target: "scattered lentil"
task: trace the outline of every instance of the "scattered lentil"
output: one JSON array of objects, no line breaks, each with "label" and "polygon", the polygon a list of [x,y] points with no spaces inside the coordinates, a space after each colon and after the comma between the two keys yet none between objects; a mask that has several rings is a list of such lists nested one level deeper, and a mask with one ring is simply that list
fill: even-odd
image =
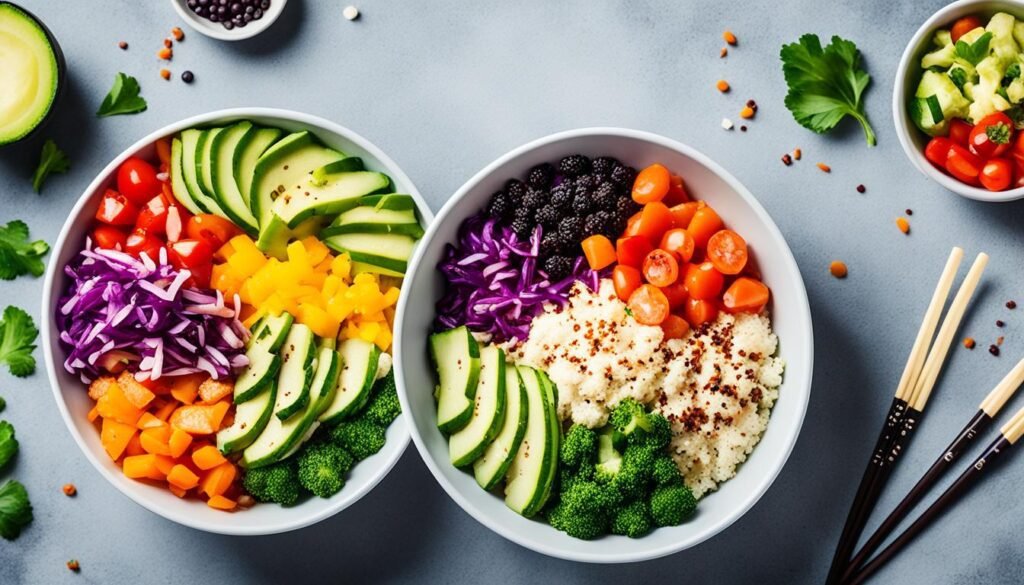
[{"label": "scattered lentil", "polygon": [[792,165],[793,160],[789,153],[782,155],[781,160],[782,161],[784,165],[788,166]]},{"label": "scattered lentil", "polygon": [[746,105],[740,112],[740,117],[746,119],[750,119],[754,117],[755,113],[754,109]]},{"label": "scattered lentil", "polygon": [[792,156],[793,156],[794,159],[799,161],[802,157],[802,151],[800,148],[796,148],[793,152]]},{"label": "scattered lentil", "polygon": [[166,80],[170,80],[171,74],[170,70],[166,69],[161,69],[159,73],[162,78]]},{"label": "scattered lentil", "polygon": [[911,216],[913,215],[913,210],[909,208],[908,207],[905,211],[906,215]]},{"label": "scattered lentil", "polygon": [[720,58],[724,58],[728,55],[728,51],[727,47],[722,47],[720,53]]},{"label": "scattered lentil", "polygon": [[993,344],[992,346],[991,344],[988,350],[990,354],[994,356],[998,356],[1000,355],[1000,351],[998,346]]},{"label": "scattered lentil", "polygon": [[117,46],[122,50],[127,50],[128,48],[128,43],[124,41],[120,41]]},{"label": "scattered lentil", "polygon": [[836,278],[841,279],[846,278],[848,274],[848,269],[845,263],[836,259],[835,261],[831,262],[829,270],[832,276]]},{"label": "scattered lentil", "polygon": [[360,14],[359,10],[354,6],[349,5],[343,9],[343,15],[347,20],[352,21],[359,19]]},{"label": "scattered lentil", "polygon": [[862,184],[858,184],[856,188],[857,192],[862,194],[866,192],[866,187]]},{"label": "scattered lentil", "polygon": [[1005,326],[1005,322],[1001,320],[996,320],[995,325],[1000,328],[1006,327]]},{"label": "scattered lentil", "polygon": [[896,220],[896,224],[900,231],[905,234],[909,234],[910,230],[910,226],[909,222],[906,218],[902,217],[898,217]]},{"label": "scattered lentil", "polygon": [[192,83],[194,80],[194,75],[192,71],[186,69],[181,75],[182,81],[188,84]]},{"label": "scattered lentil", "polygon": [[976,341],[970,337],[966,337],[963,341],[963,345],[966,349],[973,350],[976,346]]},{"label": "scattered lentil", "polygon": [[820,163],[816,163],[817,168],[826,173],[830,173],[831,171],[831,167],[825,163],[819,162]]},{"label": "scattered lentil", "polygon": [[183,30],[179,27],[174,27],[171,29],[171,33],[175,40],[179,42],[183,40],[185,36]]},{"label": "scattered lentil", "polygon": [[169,38],[165,38],[163,42],[164,47],[170,49],[173,45],[173,41]]},{"label": "scattered lentil", "polygon": [[164,47],[157,53],[158,58],[162,60],[171,60],[173,56],[173,52],[170,48]]},{"label": "scattered lentil", "polygon": [[76,558],[71,560],[67,561],[66,565],[69,570],[76,573],[80,572],[81,569],[79,561]]},{"label": "scattered lentil", "polygon": [[75,496],[77,493],[77,489],[75,485],[71,483],[67,483],[62,487],[62,491],[66,496],[71,497]]},{"label": "scattered lentil", "polygon": [[1008,300],[1005,305],[1007,308],[1012,310],[1016,308],[1017,306],[1016,302],[1012,300]]},{"label": "scattered lentil", "polygon": [[1002,336],[1001,336],[997,338],[997,340],[996,345],[999,346],[1003,345],[1005,338]]},{"label": "scattered lentil", "polygon": [[737,45],[738,41],[737,37],[731,31],[727,30],[723,32],[723,38],[727,44],[734,46]]},{"label": "scattered lentil", "polygon": [[716,87],[720,92],[725,93],[730,90],[730,86],[728,82],[724,80],[720,80],[716,83]]},{"label": "scattered lentil", "polygon": [[745,125],[741,125],[740,127],[740,131],[745,132],[747,131],[747,126]]}]

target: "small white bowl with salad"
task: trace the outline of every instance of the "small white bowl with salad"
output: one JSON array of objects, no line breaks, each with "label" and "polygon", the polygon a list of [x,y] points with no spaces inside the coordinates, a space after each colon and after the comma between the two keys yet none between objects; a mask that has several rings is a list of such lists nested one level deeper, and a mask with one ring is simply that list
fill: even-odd
[{"label": "small white bowl with salad", "polygon": [[910,41],[899,64],[893,97],[893,110],[898,136],[907,155],[920,171],[951,191],[968,198],[988,202],[1005,202],[1024,198],[1024,40],[1024,2],[961,0],[941,9],[925,22]]},{"label": "small white bowl with salad", "polygon": [[232,535],[274,534],[322,521],[355,503],[381,481],[403,453],[410,438],[393,383],[391,333],[407,260],[433,215],[411,181],[389,157],[360,135],[322,118],[280,109],[246,108],[218,111],[182,120],[153,132],[120,154],[92,181],[69,214],[57,240],[46,275],[42,311],[42,344],[53,393],[64,421],[80,449],[106,480],[139,505],[174,522],[204,531]]},{"label": "small white bowl with salad", "polygon": [[439,483],[468,514],[503,537],[542,554],[580,562],[621,563],[652,559],[692,547],[726,529],[757,502],[783,467],[798,436],[809,398],[813,356],[811,317],[802,278],[782,235],[751,193],[719,166],[692,148],[656,134],[617,128],[588,128],[550,135],[510,151],[470,178],[442,208],[412,260],[407,283],[417,293],[401,297],[395,346],[399,394],[417,449]]}]

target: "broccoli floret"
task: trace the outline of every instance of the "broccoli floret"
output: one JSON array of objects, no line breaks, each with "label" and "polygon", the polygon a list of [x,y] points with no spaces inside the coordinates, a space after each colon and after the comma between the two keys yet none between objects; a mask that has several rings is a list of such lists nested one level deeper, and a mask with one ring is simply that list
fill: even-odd
[{"label": "broccoli floret", "polygon": [[650,500],[650,508],[652,517],[656,526],[675,526],[680,524],[694,513],[697,502],[691,490],[686,486],[680,483],[661,486],[655,489]]},{"label": "broccoli floret", "polygon": [[654,480],[657,485],[663,485],[677,483],[681,481],[681,475],[676,464],[670,456],[666,454],[660,454],[655,458],[652,475]]},{"label": "broccoli floret", "polygon": [[623,452],[621,469],[612,482],[626,500],[641,499],[647,494],[653,473],[656,456],[655,451],[643,445],[631,445]]},{"label": "broccoli floret", "polygon": [[260,502],[278,503],[282,505],[289,506],[296,503],[300,494],[300,485],[297,467],[293,458],[267,466],[246,470],[243,482],[244,489]]},{"label": "broccoli floret", "polygon": [[597,445],[597,434],[592,430],[582,425],[574,424],[564,436],[560,452],[560,456],[562,464],[573,467],[579,467],[593,461]]},{"label": "broccoli floret", "polygon": [[373,390],[373,395],[365,411],[363,416],[386,429],[401,413],[401,408],[398,398],[396,385],[393,371],[375,383]]},{"label": "broccoli floret", "polygon": [[627,536],[631,538],[639,538],[649,533],[652,527],[652,518],[646,502],[637,500],[620,509],[615,516],[611,524],[611,532],[615,534]]},{"label": "broccoli floret", "polygon": [[580,515],[571,513],[564,502],[560,503],[551,509],[547,516],[547,520],[552,527],[564,532],[573,537],[585,540],[591,540],[599,537],[607,533],[608,521],[604,514],[594,513]]},{"label": "broccoli floret", "polygon": [[351,468],[354,462],[352,457],[345,449],[334,443],[317,443],[306,446],[298,456],[298,477],[301,485],[314,494],[322,498],[327,498],[335,494],[343,488],[345,481],[344,476]]},{"label": "broccoli floret", "polygon": [[595,472],[597,480],[604,483],[611,482],[621,469],[622,463],[622,455],[615,449],[612,433],[607,428],[598,435],[597,462],[595,468]]},{"label": "broccoli floret", "polygon": [[589,540],[607,533],[609,522],[609,513],[618,503],[613,493],[604,486],[593,481],[577,479],[567,489],[563,487],[558,504],[548,512],[548,521],[553,527],[574,537]]},{"label": "broccoli floret", "polygon": [[386,441],[386,429],[366,418],[361,417],[354,420],[343,422],[332,429],[330,433],[331,440],[336,444],[346,449],[356,461],[360,461],[378,452],[384,445]]},{"label": "broccoli floret", "polygon": [[629,436],[629,444],[642,444],[656,450],[660,450],[667,447],[671,439],[671,427],[669,421],[663,416],[654,412],[646,414],[647,425],[644,433],[634,433]]},{"label": "broccoli floret", "polygon": [[629,437],[638,429],[649,430],[649,426],[647,412],[644,406],[640,403],[632,399],[624,399],[611,413],[609,419],[609,424],[625,437]]}]

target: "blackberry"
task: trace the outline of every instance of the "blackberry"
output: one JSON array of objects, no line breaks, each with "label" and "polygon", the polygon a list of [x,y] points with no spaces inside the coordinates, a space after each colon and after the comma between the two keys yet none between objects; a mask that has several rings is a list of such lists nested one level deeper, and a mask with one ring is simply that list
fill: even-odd
[{"label": "blackberry", "polygon": [[637,173],[636,170],[631,167],[620,164],[614,168],[610,176],[611,180],[622,187],[631,189]]},{"label": "blackberry", "polygon": [[617,215],[627,219],[637,212],[641,206],[634,201],[633,201],[631,197],[624,196],[620,196],[616,203],[615,211]]},{"label": "blackberry", "polygon": [[589,174],[585,174],[576,178],[573,183],[574,184],[574,188],[577,193],[585,191],[588,192],[594,189],[600,182],[600,178]]},{"label": "blackberry", "polygon": [[584,232],[586,236],[598,234],[613,237],[615,230],[615,219],[612,214],[603,210],[595,212],[587,217],[584,224]]},{"label": "blackberry", "polygon": [[600,184],[595,191],[593,197],[597,208],[608,211],[614,211],[620,198],[617,188],[613,183],[606,181]]},{"label": "blackberry", "polygon": [[549,232],[543,236],[540,246],[540,253],[541,257],[546,258],[560,253],[565,249],[565,244],[559,235],[554,232]]},{"label": "blackberry", "polygon": [[534,217],[536,222],[546,227],[556,226],[561,218],[561,214],[558,209],[549,203],[549,204],[544,205],[537,210]]},{"label": "blackberry", "polygon": [[538,189],[547,189],[553,182],[555,174],[555,167],[549,163],[542,163],[532,168],[529,172],[527,180],[528,185]]},{"label": "blackberry", "polygon": [[514,205],[518,205],[519,200],[526,195],[527,189],[526,185],[520,181],[515,179],[511,179],[506,183],[505,190],[513,201]]},{"label": "blackberry", "polygon": [[507,219],[511,214],[514,207],[507,193],[503,191],[498,191],[492,195],[487,208],[487,213],[491,216],[498,219]]},{"label": "blackberry", "polygon": [[565,175],[571,177],[577,177],[587,172],[590,167],[590,160],[585,156],[578,154],[573,154],[562,159],[559,164],[559,171]]},{"label": "blackberry", "polygon": [[547,196],[542,190],[531,188],[527,188],[525,194],[522,196],[520,204],[524,207],[531,210],[537,210],[546,203]]},{"label": "blackberry", "polygon": [[521,241],[527,241],[532,234],[536,225],[532,218],[521,217],[517,215],[511,223],[511,228],[519,238]]},{"label": "blackberry", "polygon": [[555,255],[546,259],[543,264],[543,268],[550,280],[555,281],[561,280],[569,276],[572,271],[573,260],[567,256]]},{"label": "blackberry", "polygon": [[584,218],[575,216],[569,216],[563,218],[559,223],[557,233],[563,242],[578,242],[582,240],[582,234],[584,226]]},{"label": "blackberry", "polygon": [[577,192],[574,197],[572,203],[572,208],[573,212],[581,216],[585,215],[591,211],[594,203],[591,194],[588,192]]},{"label": "blackberry", "polygon": [[557,209],[562,210],[568,209],[572,203],[574,193],[572,183],[563,183],[550,190],[549,203]]},{"label": "blackberry", "polygon": [[592,170],[593,174],[603,177],[607,177],[611,175],[613,169],[617,166],[622,166],[615,158],[609,157],[598,157],[592,161]]}]

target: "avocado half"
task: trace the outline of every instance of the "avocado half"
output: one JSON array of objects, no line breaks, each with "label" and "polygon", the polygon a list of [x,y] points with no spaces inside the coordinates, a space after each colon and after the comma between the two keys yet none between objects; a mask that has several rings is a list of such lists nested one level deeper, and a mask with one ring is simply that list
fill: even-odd
[{"label": "avocado half", "polygon": [[[0,147],[26,139],[45,124],[51,117],[66,84],[66,62],[57,40],[46,26],[30,12],[10,2],[0,0],[0,37],[6,37],[11,45],[6,48],[11,50],[0,52],[0,94]],[[27,77],[35,78],[36,84],[26,84],[22,82]],[[5,94],[13,87],[15,92]]]}]

